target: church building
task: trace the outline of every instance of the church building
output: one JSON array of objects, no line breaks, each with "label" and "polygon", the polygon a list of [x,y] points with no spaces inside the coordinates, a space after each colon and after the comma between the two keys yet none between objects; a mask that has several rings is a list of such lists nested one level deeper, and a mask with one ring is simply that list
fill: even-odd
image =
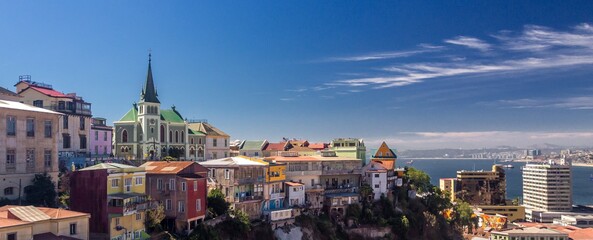
[{"label": "church building", "polygon": [[207,133],[199,130],[192,130],[189,124],[174,106],[170,109],[161,109],[160,103],[153,79],[151,65],[151,57],[149,54],[149,60],[147,78],[141,93],[139,102],[134,104],[132,108],[118,121],[114,121],[114,155],[119,158],[141,160],[158,160],[163,158],[169,156],[182,160],[190,160],[201,161],[205,160],[206,144]]}]

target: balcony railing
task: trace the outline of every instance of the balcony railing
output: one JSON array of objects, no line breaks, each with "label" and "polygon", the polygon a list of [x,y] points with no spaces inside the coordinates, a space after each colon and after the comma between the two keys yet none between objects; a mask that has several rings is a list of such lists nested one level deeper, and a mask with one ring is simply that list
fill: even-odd
[{"label": "balcony railing", "polygon": [[237,197],[235,198],[235,202],[241,202],[250,201],[259,200],[263,200],[263,196],[244,196],[242,197]]},{"label": "balcony railing", "polygon": [[274,193],[270,194],[270,199],[277,199],[281,198],[285,196],[285,193],[283,192],[277,192],[279,193]]},{"label": "balcony railing", "polygon": [[341,175],[352,174],[356,174],[360,175],[361,173],[361,169],[324,169],[322,172],[323,175]]},{"label": "balcony railing", "polygon": [[253,178],[248,178],[236,179],[234,182],[234,183],[239,185],[250,184],[254,184],[259,183],[263,184],[265,180],[265,179],[262,175],[261,177]]}]

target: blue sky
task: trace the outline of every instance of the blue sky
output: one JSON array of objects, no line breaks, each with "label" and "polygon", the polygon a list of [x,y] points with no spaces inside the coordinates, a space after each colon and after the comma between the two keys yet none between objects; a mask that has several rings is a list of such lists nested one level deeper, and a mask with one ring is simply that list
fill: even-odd
[{"label": "blue sky", "polygon": [[113,1],[92,2],[88,1],[6,1],[0,3],[0,86],[12,89],[21,74],[31,74],[33,80],[49,83],[60,91],[77,93],[93,104],[93,115],[105,117],[111,122],[122,117],[137,99],[146,76],[148,49],[152,49],[154,78],[163,107],[174,105],[188,119],[206,119],[231,135],[233,139],[265,139],[277,141],[284,137],[305,138],[315,141],[328,141],[335,137],[361,137],[372,147],[385,140],[395,148],[410,149],[446,147],[463,148],[504,145],[526,146],[537,143],[551,143],[567,145],[593,145],[593,11],[592,1],[444,1],[440,3],[415,1],[215,1],[211,2]]}]

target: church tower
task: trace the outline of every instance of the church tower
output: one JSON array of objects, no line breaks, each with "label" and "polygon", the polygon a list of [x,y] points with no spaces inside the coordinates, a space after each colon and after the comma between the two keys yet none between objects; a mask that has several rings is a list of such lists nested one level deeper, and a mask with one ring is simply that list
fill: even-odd
[{"label": "church tower", "polygon": [[140,100],[137,105],[138,118],[141,128],[140,147],[144,158],[152,160],[156,160],[161,154],[159,152],[161,139],[160,132],[160,102],[158,99],[158,95],[154,85],[151,67],[151,54],[149,54],[149,58],[147,78],[141,93]]}]

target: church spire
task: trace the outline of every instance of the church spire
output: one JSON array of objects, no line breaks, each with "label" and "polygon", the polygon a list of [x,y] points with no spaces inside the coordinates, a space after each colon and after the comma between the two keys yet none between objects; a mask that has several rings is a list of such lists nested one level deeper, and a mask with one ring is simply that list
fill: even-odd
[{"label": "church spire", "polygon": [[151,53],[149,53],[149,60],[147,77],[146,82],[142,91],[141,97],[141,101],[145,102],[160,103],[160,102],[157,97],[156,88],[155,90],[153,79],[151,67]]}]

